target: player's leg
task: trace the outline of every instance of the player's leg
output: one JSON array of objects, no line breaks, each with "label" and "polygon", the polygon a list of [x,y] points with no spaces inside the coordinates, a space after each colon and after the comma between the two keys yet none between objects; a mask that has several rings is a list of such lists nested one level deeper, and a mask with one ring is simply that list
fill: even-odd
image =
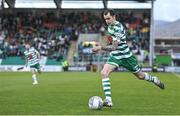
[{"label": "player's leg", "polygon": [[41,69],[37,69],[38,73],[41,74],[42,73]]},{"label": "player's leg", "polygon": [[34,65],[36,66],[35,67],[36,69],[39,74],[42,73],[40,64],[38,63]]},{"label": "player's leg", "polygon": [[142,80],[146,80],[147,81],[152,82],[160,88],[163,89],[165,89],[165,85],[155,76],[150,75],[149,73],[145,73],[145,72],[140,71],[136,73],[133,74],[136,76],[136,77]]},{"label": "player's leg", "polygon": [[35,68],[31,68],[32,75],[33,85],[39,84],[38,83],[36,75],[36,69]]},{"label": "player's leg", "polygon": [[38,63],[36,64],[32,66],[31,65],[31,70],[32,74],[33,84],[38,84],[36,73],[36,71],[39,73],[41,73],[40,66],[40,64]]},{"label": "player's leg", "polygon": [[102,82],[103,90],[105,95],[104,106],[112,107],[112,103],[111,92],[111,86],[109,76],[112,71],[116,68],[116,66],[111,64],[105,64],[101,72],[102,78]]},{"label": "player's leg", "polygon": [[123,67],[124,67],[133,73],[138,79],[142,80],[146,80],[150,82],[152,82],[156,85],[162,89],[166,88],[165,87],[163,83],[155,76],[153,76],[148,73],[146,73],[142,72],[140,66],[138,64],[137,59],[133,56],[130,57],[122,60],[123,64],[122,62]]}]

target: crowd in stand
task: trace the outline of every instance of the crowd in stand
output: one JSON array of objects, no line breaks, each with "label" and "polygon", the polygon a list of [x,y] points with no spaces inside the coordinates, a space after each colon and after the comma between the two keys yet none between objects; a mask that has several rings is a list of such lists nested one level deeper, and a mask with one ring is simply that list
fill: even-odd
[{"label": "crowd in stand", "polygon": [[11,14],[7,13],[2,14],[2,16],[0,22],[0,56],[1,58],[5,58],[9,56],[22,56],[23,54],[25,41],[29,40],[33,40],[34,42],[34,47],[38,49],[43,56],[47,56],[51,58],[61,59],[63,56],[67,56],[67,53],[70,43],[71,40],[76,40],[78,36],[79,33],[95,33],[99,32],[99,29],[101,26],[100,18],[90,13],[86,12],[74,13],[76,12],[68,13],[62,13],[57,16],[53,13],[35,13],[35,14],[28,12],[18,12],[20,13],[15,13]]},{"label": "crowd in stand", "polygon": [[[64,12],[58,14],[54,13],[48,13],[38,12],[34,13],[30,12],[6,13],[1,14],[0,23],[0,58],[5,58],[9,56],[23,56],[24,47],[25,41],[30,40],[34,41],[34,47],[38,49],[41,55],[46,56],[60,60],[63,56],[67,56],[67,52],[69,48],[71,40],[77,40],[78,34],[81,33],[103,33],[105,30],[103,22],[100,15],[96,15],[92,13],[83,11],[85,12],[67,12],[69,13]],[[128,39],[131,45],[132,50],[136,53],[141,49],[145,50],[149,50],[149,27],[150,23],[149,19],[150,19],[147,13],[145,13],[138,17],[132,13],[120,13],[118,17],[120,21],[124,23],[127,28],[129,34]]]}]

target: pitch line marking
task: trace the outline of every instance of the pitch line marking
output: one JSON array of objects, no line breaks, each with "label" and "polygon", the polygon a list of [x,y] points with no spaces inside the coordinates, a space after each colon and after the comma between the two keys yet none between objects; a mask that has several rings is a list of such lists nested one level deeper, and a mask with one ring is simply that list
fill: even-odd
[{"label": "pitch line marking", "polygon": [[180,75],[176,73],[173,73],[176,77],[180,78]]}]

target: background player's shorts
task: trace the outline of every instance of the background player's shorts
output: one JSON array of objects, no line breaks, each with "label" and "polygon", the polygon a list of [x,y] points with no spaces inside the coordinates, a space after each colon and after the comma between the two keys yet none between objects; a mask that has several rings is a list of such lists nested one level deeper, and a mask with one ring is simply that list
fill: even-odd
[{"label": "background player's shorts", "polygon": [[31,65],[30,68],[32,69],[40,70],[40,64],[38,63],[34,65]]},{"label": "background player's shorts", "polygon": [[117,67],[121,66],[134,73],[136,73],[140,71],[141,69],[141,68],[138,64],[137,60],[133,54],[131,57],[127,58],[120,59],[116,59],[112,56],[109,57],[107,62],[105,63],[109,64],[114,65]]}]

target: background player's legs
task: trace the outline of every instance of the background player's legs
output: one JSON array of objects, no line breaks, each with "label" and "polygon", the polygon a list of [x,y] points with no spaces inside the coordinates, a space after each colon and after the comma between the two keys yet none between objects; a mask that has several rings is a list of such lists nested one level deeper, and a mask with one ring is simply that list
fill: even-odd
[{"label": "background player's legs", "polygon": [[42,73],[41,69],[39,69],[37,70],[40,75]]},{"label": "background player's legs", "polygon": [[31,68],[32,76],[33,84],[38,84],[37,77],[36,76],[36,72],[34,68],[32,70]]},{"label": "background player's legs", "polygon": [[134,75],[138,78],[142,80],[146,80],[147,81],[152,82],[158,86],[162,89],[164,89],[165,88],[163,83],[155,76],[150,75],[149,73],[145,73],[141,71],[137,73],[134,73]]},{"label": "background player's legs", "polygon": [[110,79],[109,80],[109,75],[116,67],[116,66],[109,64],[105,64],[101,72],[102,78],[102,84],[105,95],[106,98],[104,99],[110,101],[110,106],[112,106],[111,90]]}]

